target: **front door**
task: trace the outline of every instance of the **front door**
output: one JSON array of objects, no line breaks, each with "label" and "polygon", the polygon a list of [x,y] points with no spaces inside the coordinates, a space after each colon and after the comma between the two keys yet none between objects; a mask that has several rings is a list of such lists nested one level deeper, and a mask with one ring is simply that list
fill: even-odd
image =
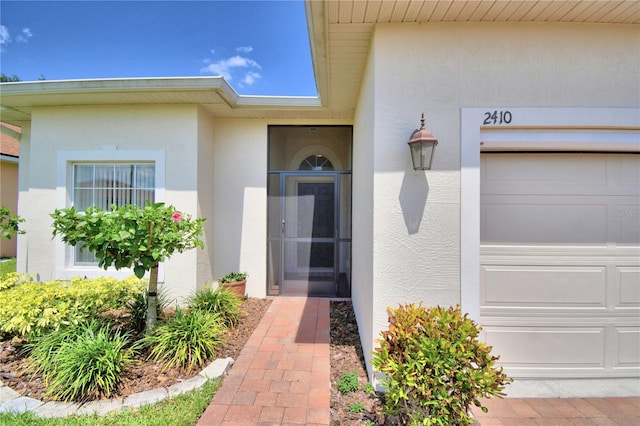
[{"label": "front door", "polygon": [[337,193],[338,189],[336,184],[337,174],[324,175],[303,173],[304,174],[285,174],[281,176],[283,188],[282,240],[282,273],[280,294],[293,295],[334,296],[336,292],[336,277],[335,264],[337,252],[336,232],[338,219],[336,212]]}]

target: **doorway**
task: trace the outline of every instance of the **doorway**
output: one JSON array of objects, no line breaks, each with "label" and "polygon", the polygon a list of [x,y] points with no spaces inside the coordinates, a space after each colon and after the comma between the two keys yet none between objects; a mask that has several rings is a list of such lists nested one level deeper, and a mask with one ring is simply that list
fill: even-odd
[{"label": "doorway", "polygon": [[[277,131],[270,132],[270,164],[268,194],[268,294],[293,296],[350,297],[351,219],[351,170],[340,170],[350,163],[350,157],[341,158],[329,143],[344,143],[343,138],[335,138],[342,133],[334,131],[338,127],[344,133],[344,126],[327,126],[327,129],[318,129],[304,140],[294,136],[307,136],[301,126],[275,126]],[[326,140],[324,145],[308,143],[324,130]],[[295,144],[284,142],[288,140],[295,140]],[[350,127],[348,142],[350,155]],[[290,159],[285,161],[288,150]],[[275,141],[273,135],[279,136]]]}]

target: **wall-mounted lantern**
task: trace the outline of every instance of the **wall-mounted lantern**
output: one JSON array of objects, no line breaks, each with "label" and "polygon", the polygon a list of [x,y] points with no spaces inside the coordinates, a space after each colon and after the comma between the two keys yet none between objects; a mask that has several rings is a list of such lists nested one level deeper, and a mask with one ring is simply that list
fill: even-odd
[{"label": "wall-mounted lantern", "polygon": [[438,143],[438,141],[429,130],[425,128],[425,123],[424,112],[421,118],[421,127],[413,133],[409,142],[414,170],[430,170],[433,157],[434,148]]}]

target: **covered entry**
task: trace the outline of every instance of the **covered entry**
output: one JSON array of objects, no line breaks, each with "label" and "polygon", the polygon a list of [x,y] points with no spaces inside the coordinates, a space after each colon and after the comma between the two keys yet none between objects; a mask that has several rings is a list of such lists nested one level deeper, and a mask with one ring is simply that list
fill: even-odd
[{"label": "covered entry", "polygon": [[269,131],[269,179],[268,194],[269,198],[268,237],[268,295],[328,296],[350,296],[351,213],[351,126],[270,126]]}]

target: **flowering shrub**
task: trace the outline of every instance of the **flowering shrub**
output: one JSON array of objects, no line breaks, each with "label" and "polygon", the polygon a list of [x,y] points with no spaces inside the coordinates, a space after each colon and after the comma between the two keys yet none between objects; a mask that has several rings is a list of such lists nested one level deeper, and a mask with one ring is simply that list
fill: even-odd
[{"label": "flowering shrub", "polygon": [[99,266],[105,269],[113,265],[116,269],[132,268],[138,278],[143,277],[146,271],[150,271],[146,328],[148,332],[155,326],[157,314],[157,296],[158,264],[176,252],[180,253],[197,247],[205,248],[200,238],[203,234],[203,223],[205,219],[193,219],[189,216],[179,212],[172,206],[166,206],[162,203],[148,204],[143,209],[131,204],[120,207],[114,206],[110,212],[92,207],[81,213],[74,208],[54,210],[53,236],[60,235],[64,242],[73,246],[82,243],[83,248],[88,250],[96,256]]}]

